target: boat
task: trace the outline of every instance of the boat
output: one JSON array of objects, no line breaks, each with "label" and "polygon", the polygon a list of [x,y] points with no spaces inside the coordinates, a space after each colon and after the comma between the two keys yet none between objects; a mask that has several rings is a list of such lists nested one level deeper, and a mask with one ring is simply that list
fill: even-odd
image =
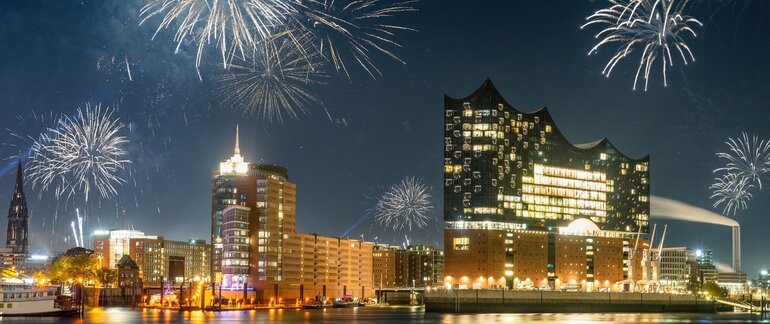
[{"label": "boat", "polygon": [[316,296],[313,300],[307,301],[301,306],[304,309],[320,309],[330,307],[334,306],[333,305],[326,297],[320,296]]},{"label": "boat", "polygon": [[350,296],[343,296],[345,297],[335,299],[334,303],[334,307],[340,308],[351,307],[355,307],[359,306],[359,302],[357,298],[354,298]]},{"label": "boat", "polygon": [[69,306],[65,305],[58,300],[56,294],[56,287],[36,286],[31,285],[21,282],[5,281],[0,282],[0,316],[69,316],[76,315],[79,311],[77,307]]}]

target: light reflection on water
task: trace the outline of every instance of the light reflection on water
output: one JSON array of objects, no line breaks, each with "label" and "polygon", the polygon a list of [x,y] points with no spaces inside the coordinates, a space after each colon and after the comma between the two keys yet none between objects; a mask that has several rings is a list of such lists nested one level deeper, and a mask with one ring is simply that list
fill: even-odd
[{"label": "light reflection on water", "polygon": [[546,323],[587,323],[591,322],[620,323],[658,323],[662,322],[677,323],[730,322],[734,323],[757,322],[770,322],[768,318],[744,313],[706,314],[647,313],[639,314],[630,313],[582,314],[449,314],[427,313],[419,307],[378,308],[365,307],[359,308],[312,310],[274,310],[215,312],[192,311],[188,312],[163,311],[155,309],[107,308],[94,308],[87,311],[83,319],[43,318],[24,318],[8,317],[0,318],[1,322],[24,323],[151,323],[244,323],[248,322],[259,323],[341,323],[345,324],[368,323],[396,323],[400,324],[419,323],[525,323],[529,322]]}]

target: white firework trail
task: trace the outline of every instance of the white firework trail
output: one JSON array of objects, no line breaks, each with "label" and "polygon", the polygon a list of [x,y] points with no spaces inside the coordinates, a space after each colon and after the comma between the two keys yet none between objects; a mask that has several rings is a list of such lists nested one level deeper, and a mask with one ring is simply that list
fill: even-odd
[{"label": "white firework trail", "polygon": [[431,217],[433,210],[429,189],[420,178],[407,177],[398,184],[391,186],[387,192],[380,197],[375,208],[375,220],[382,226],[395,230],[408,229],[410,232],[414,227],[423,228]]},{"label": "white firework trail", "polygon": [[141,20],[140,25],[160,16],[160,21],[153,36],[154,40],[162,30],[175,27],[174,40],[177,52],[188,43],[192,43],[196,48],[196,58],[195,65],[200,78],[200,67],[202,58],[207,47],[211,46],[217,48],[221,55],[222,63],[226,68],[236,56],[244,57],[254,51],[257,45],[270,37],[275,26],[283,25],[287,16],[294,12],[293,1],[279,0],[150,0],[140,11]]},{"label": "white firework trail", "polygon": [[400,31],[417,31],[390,21],[405,13],[419,11],[413,6],[419,1],[415,0],[360,0],[350,1],[328,0],[294,0],[296,11],[293,16],[295,22],[314,34],[317,40],[317,48],[323,57],[332,64],[338,73],[344,73],[350,79],[347,63],[359,64],[372,78],[382,74],[373,61],[372,54],[377,53],[387,56],[401,63],[406,63],[393,51],[401,46],[393,37]]},{"label": "white firework trail", "polygon": [[73,221],[71,221],[71,225],[74,241],[75,239],[75,246],[78,247],[80,246],[80,244],[78,240],[78,237],[77,232],[75,226],[75,222]]},{"label": "white firework trail", "polygon": [[41,193],[52,188],[57,198],[64,197],[68,198],[81,192],[86,202],[89,198],[91,189],[95,189],[104,198],[110,198],[116,195],[115,185],[123,184],[125,180],[119,175],[131,162],[125,158],[128,154],[125,148],[129,141],[121,134],[123,126],[117,118],[113,118],[112,110],[86,104],[84,108],[79,108],[75,116],[62,116],[55,125],[49,128],[33,143],[28,164],[28,174],[34,188],[39,186]]},{"label": "white firework trail", "polygon": [[745,131],[741,137],[728,139],[725,143],[728,145],[730,151],[717,153],[718,157],[726,160],[727,164],[723,167],[714,170],[714,172],[724,172],[734,175],[739,178],[745,178],[752,182],[757,184],[760,190],[762,189],[762,180],[770,171],[770,141],[766,140],[760,140],[757,135],[750,137]]},{"label": "white firework trail", "polygon": [[637,69],[634,79],[633,87],[635,91],[640,75],[644,80],[644,88],[646,92],[653,65],[660,61],[662,71],[664,86],[667,86],[667,68],[672,67],[677,56],[686,65],[690,62],[694,62],[695,58],[685,38],[689,36],[696,37],[694,26],[704,26],[700,21],[684,13],[688,2],[687,0],[609,0],[610,7],[599,10],[587,18],[588,22],[581,26],[581,29],[593,25],[601,25],[605,27],[594,36],[600,41],[587,53],[591,55],[597,53],[600,48],[612,45],[617,45],[615,52],[603,69],[602,74],[609,77],[615,66],[621,61],[636,51],[641,51]]},{"label": "white firework trail", "polygon": [[723,213],[735,215],[740,210],[745,210],[748,206],[748,202],[752,197],[750,191],[753,187],[748,178],[734,174],[726,174],[721,177],[715,179],[715,183],[710,186],[713,192],[710,198],[716,200],[713,206],[718,207],[724,204]]},{"label": "white firework trail", "polygon": [[79,235],[80,241],[80,242],[85,248],[85,243],[83,237],[83,219],[80,215],[79,210],[80,209],[76,208],[76,212],[78,224],[79,231],[80,237]]},{"label": "white firework trail", "polygon": [[126,68],[129,81],[133,81],[133,80],[132,76],[129,62],[126,55],[125,57],[124,55],[124,60]]},{"label": "white firework trail", "polygon": [[307,114],[309,105],[322,103],[313,93],[313,87],[324,84],[327,75],[323,70],[323,61],[318,53],[314,51],[304,52],[311,41],[311,36],[304,32],[288,31],[279,35],[262,45],[262,50],[248,60],[232,63],[226,72],[217,78],[215,92],[222,97],[225,105],[231,106],[249,116],[259,116],[265,119],[282,123],[285,115],[295,120],[299,114]]}]

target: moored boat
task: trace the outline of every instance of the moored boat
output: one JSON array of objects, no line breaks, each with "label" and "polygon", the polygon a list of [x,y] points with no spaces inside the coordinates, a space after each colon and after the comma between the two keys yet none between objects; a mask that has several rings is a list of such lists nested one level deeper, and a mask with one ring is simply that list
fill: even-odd
[{"label": "moored boat", "polygon": [[66,307],[59,304],[56,299],[56,287],[41,287],[29,285],[22,283],[14,283],[5,281],[0,283],[0,316],[67,316],[77,314],[78,308]]},{"label": "moored boat", "polygon": [[333,305],[326,297],[320,296],[316,296],[313,300],[307,301],[300,306],[304,309],[319,309],[323,308],[332,307]]},{"label": "moored boat", "polygon": [[357,307],[359,306],[359,302],[357,298],[354,298],[350,296],[343,296],[345,297],[335,299],[334,303],[334,307]]}]

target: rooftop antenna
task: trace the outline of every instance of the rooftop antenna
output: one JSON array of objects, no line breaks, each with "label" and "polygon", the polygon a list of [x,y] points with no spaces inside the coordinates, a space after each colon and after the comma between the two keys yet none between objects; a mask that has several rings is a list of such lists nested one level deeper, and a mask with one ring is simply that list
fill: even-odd
[{"label": "rooftop antenna", "polygon": [[240,154],[239,139],[239,125],[236,125],[236,136],[234,152],[235,155],[239,155]]}]

